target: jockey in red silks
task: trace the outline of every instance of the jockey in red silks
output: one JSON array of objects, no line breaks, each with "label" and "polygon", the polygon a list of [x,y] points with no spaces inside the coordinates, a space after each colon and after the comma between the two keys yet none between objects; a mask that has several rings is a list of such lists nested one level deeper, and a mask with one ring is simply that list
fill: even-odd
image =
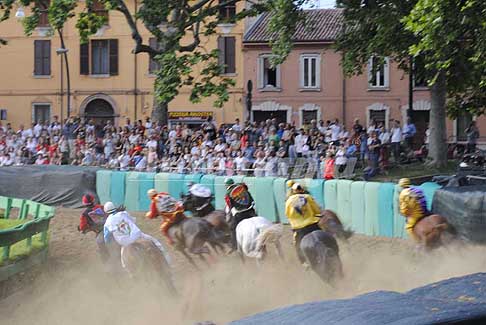
[{"label": "jockey in red silks", "polygon": [[170,227],[179,222],[185,219],[184,210],[182,203],[177,201],[171,197],[168,193],[162,192],[158,193],[155,189],[151,189],[146,193],[151,200],[150,211],[146,213],[146,217],[153,219],[160,215],[163,219],[160,229],[162,233],[166,238],[169,244],[172,245],[175,244],[168,234]]}]

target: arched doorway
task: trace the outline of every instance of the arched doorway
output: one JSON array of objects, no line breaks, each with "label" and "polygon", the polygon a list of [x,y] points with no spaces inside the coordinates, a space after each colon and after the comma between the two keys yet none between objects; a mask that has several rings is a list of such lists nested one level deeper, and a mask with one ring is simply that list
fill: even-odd
[{"label": "arched doorway", "polygon": [[95,124],[103,124],[110,120],[113,124],[115,116],[114,109],[111,104],[107,101],[103,99],[94,99],[89,102],[86,106],[84,110],[84,117],[88,120],[94,120]]}]

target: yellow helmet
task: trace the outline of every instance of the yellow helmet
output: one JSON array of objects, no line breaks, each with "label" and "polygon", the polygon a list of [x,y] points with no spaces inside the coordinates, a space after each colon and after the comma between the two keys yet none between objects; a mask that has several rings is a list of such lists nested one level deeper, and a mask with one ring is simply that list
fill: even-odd
[{"label": "yellow helmet", "polygon": [[158,194],[156,190],[154,189],[150,189],[147,191],[147,195],[150,199],[151,198],[157,195]]},{"label": "yellow helmet", "polygon": [[402,178],[401,180],[400,178],[398,185],[403,188],[407,188],[411,186],[411,182],[409,178]]},{"label": "yellow helmet", "polygon": [[286,182],[286,186],[289,188],[293,188],[291,187],[295,184],[294,180],[289,180]]},{"label": "yellow helmet", "polygon": [[304,189],[301,184],[297,183],[294,183],[292,186],[292,192],[297,194],[300,193],[304,193]]}]

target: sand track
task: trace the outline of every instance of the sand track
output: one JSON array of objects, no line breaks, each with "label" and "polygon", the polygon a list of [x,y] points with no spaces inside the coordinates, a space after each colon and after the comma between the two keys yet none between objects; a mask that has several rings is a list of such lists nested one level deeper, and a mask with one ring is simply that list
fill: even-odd
[{"label": "sand track", "polygon": [[[281,306],[323,299],[344,298],[375,290],[388,290],[403,291],[425,284],[447,278],[486,270],[486,248],[474,246],[453,247],[438,251],[428,256],[417,254],[411,244],[402,240],[356,236],[347,243],[341,243],[341,254],[345,271],[345,280],[335,290],[320,283],[314,274],[302,270],[297,262],[291,242],[291,231],[286,229],[284,240],[285,263],[273,258],[260,270],[250,261],[243,266],[236,256],[219,258],[211,268],[199,273],[192,269],[181,256],[172,252],[177,287],[181,292],[181,298],[177,300],[167,297],[162,287],[137,285],[125,279],[119,279],[107,274],[98,259],[93,234],[81,235],[76,231],[80,210],[60,209],[51,223],[50,253],[48,263],[38,270],[16,278],[14,287],[22,288],[0,301],[0,324],[192,324],[197,321],[211,320],[219,324],[255,313]],[[138,223],[144,231],[159,238],[158,227],[161,220],[146,220],[138,213]]]}]

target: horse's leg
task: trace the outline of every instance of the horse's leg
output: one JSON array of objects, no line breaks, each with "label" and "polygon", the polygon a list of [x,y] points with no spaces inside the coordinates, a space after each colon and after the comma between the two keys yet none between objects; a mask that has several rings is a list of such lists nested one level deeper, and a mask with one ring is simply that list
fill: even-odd
[{"label": "horse's leg", "polygon": [[199,268],[193,259],[185,250],[186,249],[181,249],[180,251],[186,258],[190,263],[196,270],[199,270]]}]

